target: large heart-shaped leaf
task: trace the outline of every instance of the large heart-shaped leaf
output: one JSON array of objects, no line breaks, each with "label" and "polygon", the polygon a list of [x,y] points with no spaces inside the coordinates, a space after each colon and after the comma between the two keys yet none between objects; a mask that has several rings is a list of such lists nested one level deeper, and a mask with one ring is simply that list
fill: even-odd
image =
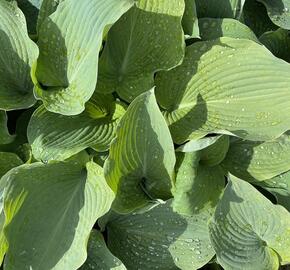
[{"label": "large heart-shaped leaf", "polygon": [[0,56],[0,109],[7,110],[21,109],[30,107],[36,102],[33,93],[33,84],[30,76],[31,66],[35,63],[38,56],[38,49],[35,43],[31,40],[30,40],[27,32],[26,23],[24,15],[14,2],[0,1],[0,41],[1,45]]},{"label": "large heart-shaped leaf", "polygon": [[208,213],[208,218],[213,212],[215,208],[223,190],[225,182],[223,170],[219,167],[207,167],[199,164],[200,158],[200,152],[194,152],[190,153],[182,153],[182,162],[178,169],[176,177],[175,185],[173,189],[174,200],[173,201],[173,209],[179,213],[186,215],[191,215],[203,212]]},{"label": "large heart-shaped leaf", "polygon": [[105,48],[100,60],[100,67],[97,90],[106,93],[115,91],[124,99],[131,102],[135,97],[153,87],[154,83],[153,77],[155,72],[159,70],[167,70],[181,63],[184,53],[184,40],[181,21],[184,10],[184,0],[139,0],[136,5],[121,18],[109,31]]},{"label": "large heart-shaped leaf", "polygon": [[84,112],[76,116],[65,116],[49,112],[42,106],[37,109],[32,116],[28,128],[28,139],[31,145],[33,154],[36,159],[45,161],[52,160],[63,160],[75,154],[88,147],[92,147],[98,151],[105,151],[109,149],[110,144],[114,137],[117,124],[125,111],[123,104],[115,103],[113,97],[109,95],[95,95],[86,104],[86,108]]},{"label": "large heart-shaped leaf", "polygon": [[258,42],[257,38],[251,29],[237,20],[229,18],[219,19],[221,18],[203,18],[198,21],[200,32],[200,36],[202,40],[208,40],[215,39],[221,37],[229,37],[236,38],[249,39]]},{"label": "large heart-shaped leaf", "polygon": [[290,30],[290,1],[288,0],[279,0],[275,1],[271,0],[257,0],[262,3],[266,6],[268,13],[269,16],[273,23],[283,28],[288,29]]},{"label": "large heart-shaped leaf", "polygon": [[18,167],[11,171],[3,177],[8,183],[4,195],[4,209],[6,218],[5,233],[9,246],[5,259],[5,270],[31,270],[75,270],[83,264],[86,258],[86,244],[91,230],[97,219],[108,211],[111,205],[114,195],[107,185],[102,175],[102,169],[97,165],[91,162],[87,163],[86,168],[78,162],[61,162],[48,164],[35,163]]},{"label": "large heart-shaped leaf", "polygon": [[198,17],[201,18],[205,17],[218,18],[237,18],[240,16],[245,0],[218,0],[220,1],[212,0],[195,0],[196,2]]},{"label": "large heart-shaped leaf", "polygon": [[66,115],[75,115],[81,113],[85,108],[85,104],[93,94],[97,80],[98,62],[98,56],[102,41],[103,31],[106,25],[114,23],[117,19],[133,5],[133,0],[68,0],[60,3],[54,13],[44,19],[39,29],[39,36],[38,43],[40,50],[40,55],[38,60],[34,78],[36,85],[35,91],[38,98],[42,100],[46,109],[52,112],[59,113]]},{"label": "large heart-shaped leaf", "polygon": [[242,140],[234,140],[231,144],[225,160],[224,159],[223,166],[232,174],[244,180],[248,180],[253,181],[258,180],[260,181],[272,178],[280,174],[290,170],[290,135],[286,134],[275,140],[266,142],[257,142]]},{"label": "large heart-shaped leaf", "polygon": [[116,194],[116,198],[113,206],[116,211],[123,212],[131,211],[139,207],[146,205],[151,198],[160,198],[165,199],[171,196],[171,178],[173,174],[175,162],[175,156],[173,143],[166,123],[160,111],[156,102],[153,89],[140,95],[131,103],[119,124],[117,131],[116,138],[112,143],[110,149],[110,154],[105,164],[105,176],[110,186]]},{"label": "large heart-shaped leaf", "polygon": [[261,43],[263,43],[275,56],[280,58],[288,62],[290,62],[290,57],[289,53],[290,47],[290,38],[289,31],[288,31],[284,29],[279,29],[275,31],[270,31],[263,34],[260,38]]},{"label": "large heart-shaped leaf", "polygon": [[182,24],[185,35],[186,35],[191,38],[198,38],[199,36],[199,28],[197,14],[196,9],[196,5],[195,0],[185,0],[185,9],[182,20]]},{"label": "large heart-shaped leaf", "polygon": [[0,109],[0,145],[3,144],[7,144],[11,143],[14,140],[15,136],[10,135],[9,131],[7,127],[7,116],[5,111],[1,111]]},{"label": "large heart-shaped leaf", "polygon": [[208,133],[229,133],[242,138],[252,140],[267,140],[276,138],[290,128],[290,107],[287,103],[290,98],[290,65],[282,60],[275,57],[264,47],[250,40],[241,40],[224,37],[213,41],[197,42],[187,48],[185,58],[182,65],[168,72],[160,72],[156,79],[156,95],[159,103],[165,111],[164,114],[168,122],[175,143],[182,143],[191,138],[199,138]]},{"label": "large heart-shaped leaf", "polygon": [[88,245],[88,257],[85,263],[80,269],[81,270],[91,270],[96,269],[96,270],[100,269],[107,270],[126,270],[126,268],[123,264],[118,258],[113,255],[107,247],[103,237],[101,233],[95,230],[94,229],[91,233]]},{"label": "large heart-shaped leaf", "polygon": [[237,179],[233,177],[228,184],[221,200],[216,209],[215,216],[209,225],[210,231],[210,236],[217,255],[217,260],[225,270],[250,270],[254,269],[273,270],[278,270],[279,263],[284,264],[289,263],[290,259],[290,213],[284,208],[280,206],[274,205],[265,197],[247,182]]},{"label": "large heart-shaped leaf", "polygon": [[180,215],[174,212],[171,206],[171,201],[167,201],[165,204],[161,204],[149,211],[142,214],[136,213],[128,215],[121,215],[111,220],[107,225],[108,237],[108,245],[112,252],[121,259],[128,269],[140,269],[144,270],[159,269],[169,270],[186,269],[198,269],[208,262],[214,255],[213,249],[210,243],[207,222],[207,216],[202,214],[190,217]]}]

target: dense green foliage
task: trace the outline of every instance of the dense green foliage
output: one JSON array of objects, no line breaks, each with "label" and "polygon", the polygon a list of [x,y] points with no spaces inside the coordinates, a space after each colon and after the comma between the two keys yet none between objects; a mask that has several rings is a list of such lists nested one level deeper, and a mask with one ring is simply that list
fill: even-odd
[{"label": "dense green foliage", "polygon": [[214,269],[237,270],[276,270],[286,268],[290,261],[290,0],[9,0],[0,0],[0,263],[3,270],[175,270]]}]

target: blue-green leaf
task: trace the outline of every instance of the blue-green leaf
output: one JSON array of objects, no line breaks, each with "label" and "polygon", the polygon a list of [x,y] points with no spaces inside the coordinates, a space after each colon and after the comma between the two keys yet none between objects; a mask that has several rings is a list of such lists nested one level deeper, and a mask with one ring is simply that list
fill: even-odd
[{"label": "blue-green leaf", "polygon": [[129,215],[121,215],[111,219],[107,226],[108,236],[108,245],[112,252],[121,259],[128,269],[140,269],[144,270],[161,269],[167,270],[188,269],[197,269],[208,263],[214,255],[214,252],[210,242],[206,215],[183,216],[174,212],[171,206],[170,200],[164,204],[160,204],[151,210],[144,213],[133,213]]},{"label": "blue-green leaf", "polygon": [[234,140],[231,144],[223,165],[230,173],[244,180],[254,181],[256,180],[261,181],[272,178],[280,174],[290,170],[290,134],[285,134],[275,140],[263,142],[242,140]]},{"label": "blue-green leaf", "polygon": [[4,194],[4,208],[6,220],[4,230],[9,246],[5,259],[5,270],[11,270],[76,270],[86,261],[86,244],[92,228],[97,219],[108,211],[114,197],[113,193],[106,184],[101,167],[91,162],[87,163],[86,167],[79,163],[71,161],[47,164],[35,163],[28,165],[23,165],[12,170],[3,177],[8,184]]},{"label": "blue-green leaf", "polygon": [[158,102],[164,110],[164,115],[168,123],[174,142],[180,144],[187,140],[200,138],[209,133],[216,133],[231,134],[249,140],[270,140],[278,137],[290,128],[290,107],[287,103],[290,99],[290,65],[284,61],[275,57],[264,47],[250,40],[223,37],[212,41],[197,42],[187,48],[185,57],[182,65],[168,72],[160,72],[156,79],[156,95]]},{"label": "blue-green leaf", "polygon": [[257,38],[251,29],[237,20],[229,18],[222,18],[224,19],[216,18],[200,18],[199,21],[200,36],[202,40],[210,40],[215,39],[221,37],[228,37],[245,39],[249,39],[254,41],[259,42]]},{"label": "blue-green leaf", "polygon": [[287,264],[290,260],[290,213],[284,208],[273,204],[250,184],[236,178],[232,177],[227,186],[223,196],[216,210],[215,215],[209,225],[210,231],[210,237],[217,255],[217,261],[225,270],[278,270],[280,264]]},{"label": "blue-green leaf", "polygon": [[150,200],[159,198],[166,199],[171,196],[171,179],[173,175],[175,162],[175,156],[173,143],[166,123],[158,107],[153,90],[150,90],[137,97],[130,105],[118,125],[116,138],[111,144],[109,156],[104,165],[105,171],[105,176],[111,188],[116,194],[116,198],[113,205],[114,210],[121,212],[129,212],[135,209],[146,205]]},{"label": "blue-green leaf", "polygon": [[90,238],[88,244],[88,257],[85,263],[80,269],[81,270],[96,270],[100,269],[105,270],[126,270],[126,268],[123,264],[118,258],[113,255],[107,247],[103,237],[101,233],[95,230],[94,229],[91,233]]},{"label": "blue-green leaf", "polygon": [[46,109],[52,112],[59,113],[66,115],[73,115],[80,114],[85,108],[85,104],[91,97],[96,87],[98,68],[98,57],[101,46],[104,28],[109,24],[113,23],[125,12],[133,5],[133,0],[68,0],[60,3],[54,13],[44,19],[40,26],[38,43],[40,50],[40,55],[38,60],[34,78],[36,86],[35,91],[38,98],[42,100]]},{"label": "blue-green leaf", "polygon": [[45,161],[54,160],[64,160],[86,148],[91,147],[100,152],[108,150],[111,143],[115,135],[116,128],[119,121],[125,112],[124,105],[120,103],[116,103],[111,95],[105,95],[95,94],[86,104],[86,108],[84,112],[79,115],[73,116],[66,116],[49,112],[42,106],[37,109],[32,116],[28,128],[28,140],[32,147],[33,154],[36,159]]},{"label": "blue-green leaf", "polygon": [[205,212],[209,218],[214,211],[223,190],[225,183],[223,170],[219,166],[213,167],[209,167],[199,164],[200,160],[200,152],[183,153],[181,164],[178,169],[175,184],[173,190],[174,199],[173,202],[173,209],[179,213],[186,215],[193,215],[201,212]]},{"label": "blue-green leaf", "polygon": [[32,65],[36,62],[38,55],[38,49],[35,43],[28,36],[26,23],[24,15],[17,6],[16,2],[0,1],[0,41],[1,45],[0,56],[0,110],[11,110],[27,108],[32,106],[36,101],[33,94],[33,84],[30,75]]},{"label": "blue-green leaf", "polygon": [[130,102],[136,97],[154,86],[154,72],[161,70],[167,70],[176,66],[181,63],[184,55],[184,37],[181,24],[182,16],[184,12],[184,0],[139,0],[135,6],[125,14],[121,18],[109,31],[106,44],[100,60],[100,70],[97,88],[96,90],[103,93],[108,93],[116,91],[122,99]]}]

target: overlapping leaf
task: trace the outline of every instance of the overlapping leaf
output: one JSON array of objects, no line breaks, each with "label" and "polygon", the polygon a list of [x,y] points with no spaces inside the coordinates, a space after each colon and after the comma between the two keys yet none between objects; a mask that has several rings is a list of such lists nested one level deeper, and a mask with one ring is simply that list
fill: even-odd
[{"label": "overlapping leaf", "polygon": [[200,154],[201,163],[204,165],[213,167],[221,163],[224,159],[225,158],[229,148],[229,137],[226,135],[222,135],[215,143],[209,146],[201,151]]},{"label": "overlapping leaf", "polygon": [[157,99],[163,110],[175,143],[182,143],[191,138],[199,138],[208,133],[225,133],[251,140],[270,140],[278,137],[289,128],[290,122],[288,101],[290,97],[289,75],[290,69],[289,64],[275,57],[264,47],[250,40],[239,40],[225,37],[211,41],[197,42],[187,48],[185,58],[182,65],[168,72],[160,72],[156,79],[156,93]]},{"label": "overlapping leaf", "polygon": [[0,109],[5,110],[10,110],[26,108],[30,107],[35,103],[35,99],[33,95],[33,84],[30,76],[31,66],[35,63],[38,56],[38,48],[29,37],[27,32],[26,23],[24,15],[18,7],[17,7],[16,2],[0,1],[0,41],[1,45],[0,56]]},{"label": "overlapping leaf", "polygon": [[180,146],[176,149],[176,152],[193,152],[201,150],[206,148],[214,144],[218,141],[220,140],[220,138],[224,135],[219,135],[215,136],[206,137],[199,139],[195,140],[191,140]]},{"label": "overlapping leaf", "polygon": [[186,215],[193,215],[202,212],[209,217],[213,213],[224,187],[224,175],[223,170],[219,167],[207,167],[199,164],[200,160],[200,152],[184,153],[182,157],[182,162],[178,169],[175,184],[173,191],[174,198],[173,203],[173,209],[179,213]]},{"label": "overlapping leaf", "polygon": [[39,12],[37,23],[37,32],[39,33],[42,23],[53,13],[55,12],[59,4],[60,3],[66,0],[42,0],[42,3]]},{"label": "overlapping leaf", "polygon": [[4,195],[4,208],[6,220],[5,225],[5,233],[9,246],[5,259],[5,269],[10,270],[28,269],[43,270],[74,270],[81,266],[86,258],[86,243],[92,228],[97,219],[108,211],[113,199],[113,194],[107,185],[103,177],[101,168],[91,162],[86,164],[86,168],[78,162],[62,162],[46,164],[35,163],[18,167],[6,174],[3,179],[8,183]]},{"label": "overlapping leaf", "polygon": [[103,31],[106,25],[114,23],[117,19],[133,5],[133,0],[85,0],[81,1],[77,0],[68,0],[60,3],[54,13],[44,19],[40,26],[38,43],[40,50],[40,56],[38,60],[34,78],[36,85],[35,91],[37,95],[43,102],[46,109],[52,112],[59,113],[66,115],[75,115],[81,113],[85,108],[85,104],[93,94],[97,80],[98,62],[98,56],[102,41]]},{"label": "overlapping leaf", "polygon": [[3,206],[4,203],[3,198],[4,193],[4,189],[6,185],[6,181],[2,180],[1,175],[0,178],[0,264],[2,265],[5,253],[6,253],[8,246],[7,240],[6,239],[4,233],[5,217]]},{"label": "overlapping leaf", "polygon": [[159,70],[167,70],[181,63],[184,53],[184,40],[181,21],[184,10],[184,0],[139,0],[136,6],[127,12],[109,31],[105,48],[100,59],[100,69],[97,90],[104,93],[116,91],[121,97],[127,101],[131,101],[140,94],[155,86],[153,78],[155,72]]},{"label": "overlapping leaf", "polygon": [[258,180],[260,181],[272,178],[280,174],[290,170],[290,134],[285,134],[273,141],[263,142],[257,142],[242,140],[236,140],[231,143],[227,156],[223,163],[223,166],[234,175],[244,180],[248,180],[253,181]]},{"label": "overlapping leaf", "polygon": [[[36,33],[36,28],[38,17],[39,11],[43,0],[16,0],[19,8],[22,10],[25,15],[25,16],[27,23],[28,30],[31,35],[35,35]],[[51,1],[49,2],[55,2],[53,1],[55,0]]]},{"label": "overlapping leaf", "polygon": [[290,57],[289,53],[290,47],[290,38],[289,31],[288,31],[284,29],[279,29],[277,30],[264,33],[260,38],[261,43],[263,43],[275,56],[280,58],[288,62],[290,62]]},{"label": "overlapping leaf", "polygon": [[6,144],[10,143],[14,140],[14,136],[10,135],[10,134],[7,127],[7,116],[5,112],[0,110],[0,145],[2,144]]},{"label": "overlapping leaf", "polygon": [[126,268],[123,264],[118,258],[113,255],[107,247],[103,237],[101,233],[95,230],[94,229],[91,233],[88,245],[88,257],[85,263],[80,269],[81,270],[91,270],[95,269],[112,270],[126,270]]},{"label": "overlapping leaf", "polygon": [[23,163],[22,161],[16,154],[7,152],[0,152],[0,178],[5,174],[11,169],[18,166],[22,165]]},{"label": "overlapping leaf", "polygon": [[249,27],[250,27],[252,31],[256,34],[257,37],[259,37],[264,33],[268,31],[272,31],[277,29],[279,27],[273,23],[270,19],[267,13],[267,11],[265,7],[262,3],[256,2],[258,1],[247,0],[245,2],[240,20]]},{"label": "overlapping leaf", "polygon": [[256,183],[254,184],[257,184],[273,194],[276,198],[278,203],[283,206],[290,212],[290,171],[289,171],[285,173],[268,180]]},{"label": "overlapping leaf", "polygon": [[113,206],[116,211],[124,212],[131,211],[147,204],[149,200],[156,198],[166,199],[170,196],[171,182],[171,178],[174,170],[175,158],[173,143],[166,123],[160,111],[156,102],[153,89],[140,95],[131,103],[122,119],[119,123],[116,139],[112,142],[110,149],[110,154],[104,166],[106,178],[110,186],[116,194],[116,198]]},{"label": "overlapping leaf", "polygon": [[185,35],[186,35],[190,38],[198,38],[199,36],[199,28],[197,14],[196,9],[196,5],[195,0],[185,0],[185,9],[184,14],[182,20],[182,24]]},{"label": "overlapping leaf", "polygon": [[245,39],[249,39],[258,42],[257,38],[251,29],[237,20],[228,18],[221,19],[217,18],[201,18],[203,19],[199,19],[199,22],[200,36],[202,40],[210,40],[215,39],[221,37],[228,37]]},{"label": "overlapping leaf", "polygon": [[112,95],[105,95],[95,94],[86,105],[85,111],[79,115],[75,116],[65,116],[49,112],[42,106],[37,109],[32,116],[28,128],[28,140],[32,147],[33,154],[36,159],[45,161],[54,160],[64,160],[86,148],[91,147],[98,151],[105,151],[109,149],[110,144],[114,137],[117,124],[125,112],[124,105],[114,102]]},{"label": "overlapping leaf", "polygon": [[150,270],[155,268],[168,270],[187,269],[198,269],[208,262],[214,255],[213,249],[210,243],[207,225],[207,217],[202,214],[190,217],[177,214],[172,210],[171,201],[167,201],[165,204],[161,204],[149,211],[142,214],[135,213],[128,215],[121,215],[111,220],[107,225],[108,235],[108,245],[112,252],[121,259],[128,269],[135,269]]},{"label": "overlapping leaf", "polygon": [[270,19],[277,25],[283,28],[288,29],[290,30],[290,1],[288,0],[280,0],[276,1],[268,0],[257,0],[262,3],[266,6]]},{"label": "overlapping leaf", "polygon": [[220,1],[212,0],[196,0],[197,11],[199,19],[200,18],[206,17],[217,18],[239,18],[240,15],[244,4],[246,0],[218,0]]},{"label": "overlapping leaf", "polygon": [[213,219],[210,224],[210,236],[217,255],[217,261],[225,270],[248,270],[252,269],[263,270],[278,270],[280,262],[282,264],[289,263],[290,257],[290,213],[283,207],[274,205],[265,197],[247,182],[234,178],[232,178],[228,184],[222,199],[218,205]]}]

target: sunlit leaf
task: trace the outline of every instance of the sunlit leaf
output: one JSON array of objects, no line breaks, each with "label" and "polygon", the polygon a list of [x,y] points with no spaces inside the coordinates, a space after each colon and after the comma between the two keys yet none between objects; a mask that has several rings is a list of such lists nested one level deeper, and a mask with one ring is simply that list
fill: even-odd
[{"label": "sunlit leaf", "polygon": [[113,205],[114,209],[119,212],[129,212],[137,208],[145,205],[152,199],[158,198],[167,199],[171,194],[171,179],[173,175],[175,160],[174,148],[170,134],[166,123],[160,111],[156,102],[153,89],[140,95],[131,103],[122,119],[119,123],[116,139],[111,144],[109,156],[105,163],[105,175],[109,185],[116,194],[116,198]]},{"label": "sunlit leaf", "polygon": [[34,78],[36,86],[35,91],[38,99],[42,100],[46,109],[52,112],[59,113],[66,115],[75,115],[81,113],[85,108],[85,104],[90,98],[94,92],[97,80],[98,62],[98,56],[102,41],[103,31],[106,25],[114,23],[117,19],[133,5],[133,0],[72,0],[61,2],[54,13],[44,19],[39,29],[39,36],[38,43],[40,50],[40,55],[38,60]]},{"label": "sunlit leaf", "polygon": [[275,140],[266,142],[258,142],[242,140],[234,140],[231,144],[228,152],[223,164],[224,167],[234,175],[244,180],[248,180],[253,181],[258,180],[260,181],[272,178],[280,174],[290,170],[290,135],[286,134]]},{"label": "sunlit leaf", "polygon": [[5,233],[9,246],[5,259],[5,269],[10,270],[28,269],[43,270],[69,270],[78,269],[84,262],[86,258],[86,244],[91,230],[97,219],[108,211],[114,197],[112,192],[107,185],[102,175],[102,169],[92,162],[88,163],[85,168],[78,162],[63,162],[47,164],[35,163],[18,167],[10,171],[4,178],[8,183],[4,195],[4,207],[6,219],[5,228]]},{"label": "sunlit leaf", "polygon": [[203,19],[199,19],[199,22],[200,36],[202,40],[210,40],[215,39],[221,37],[228,37],[245,39],[249,39],[258,42],[257,38],[251,29],[237,20],[228,18],[221,19],[217,18],[201,18]]},{"label": "sunlit leaf", "polygon": [[164,115],[167,121],[175,143],[182,143],[189,139],[199,138],[208,133],[220,133],[231,134],[249,140],[268,140],[276,138],[289,129],[290,123],[290,106],[286,105],[290,98],[290,65],[284,61],[275,57],[264,47],[252,41],[243,39],[239,40],[225,37],[211,41],[197,42],[187,48],[185,58],[182,65],[168,72],[160,72],[156,79],[156,96],[159,104],[164,110]]},{"label": "sunlit leaf", "polygon": [[184,0],[139,0],[136,6],[132,8],[125,14],[121,18],[109,31],[105,48],[100,59],[100,68],[97,88],[97,92],[108,93],[115,91],[126,101],[131,101],[140,94],[146,91],[154,86],[154,72],[161,70],[167,70],[181,63],[184,55],[184,38],[181,23],[182,16],[184,11]]},{"label": "sunlit leaf", "polygon": [[63,160],[75,154],[88,147],[92,147],[100,152],[108,150],[111,142],[115,136],[116,127],[120,119],[125,112],[124,105],[114,102],[113,96],[107,95],[94,95],[86,105],[85,111],[79,115],[73,116],[65,116],[49,112],[42,106],[37,109],[32,116],[28,128],[28,139],[32,147],[33,154],[36,159],[45,161],[54,160]]},{"label": "sunlit leaf", "polygon": [[18,7],[17,8],[16,2],[0,1],[0,41],[1,45],[0,56],[0,110],[13,110],[31,107],[36,101],[33,94],[33,84],[30,76],[31,66],[35,63],[38,56],[38,49],[36,45],[29,37],[27,31],[26,23],[24,15]]},{"label": "sunlit leaf", "polygon": [[134,213],[129,215],[121,215],[117,218],[113,218],[107,225],[108,235],[108,245],[114,254],[120,258],[128,269],[135,269],[150,270],[155,268],[168,270],[187,269],[198,269],[204,265],[215,255],[209,239],[209,234],[207,224],[207,218],[203,214],[195,215],[191,217],[179,215],[172,210],[171,201],[167,201],[166,204],[162,204],[143,214]]},{"label": "sunlit leaf", "polygon": [[219,167],[209,167],[199,164],[200,160],[200,152],[184,153],[183,155],[182,162],[178,169],[174,186],[173,191],[174,198],[173,203],[173,209],[179,213],[186,215],[191,215],[204,212],[210,217],[215,208],[223,190],[225,182],[223,170]]},{"label": "sunlit leaf", "polygon": [[180,146],[175,150],[178,152],[193,152],[201,150],[210,146],[218,141],[223,135],[219,135],[215,136],[206,137],[196,140],[191,140]]},{"label": "sunlit leaf", "polygon": [[244,270],[261,269],[278,270],[279,263],[284,264],[288,263],[290,259],[290,213],[284,208],[280,206],[274,205],[265,197],[247,182],[232,177],[216,210],[214,218],[210,223],[210,236],[217,255],[217,261],[225,269],[239,269]]}]

